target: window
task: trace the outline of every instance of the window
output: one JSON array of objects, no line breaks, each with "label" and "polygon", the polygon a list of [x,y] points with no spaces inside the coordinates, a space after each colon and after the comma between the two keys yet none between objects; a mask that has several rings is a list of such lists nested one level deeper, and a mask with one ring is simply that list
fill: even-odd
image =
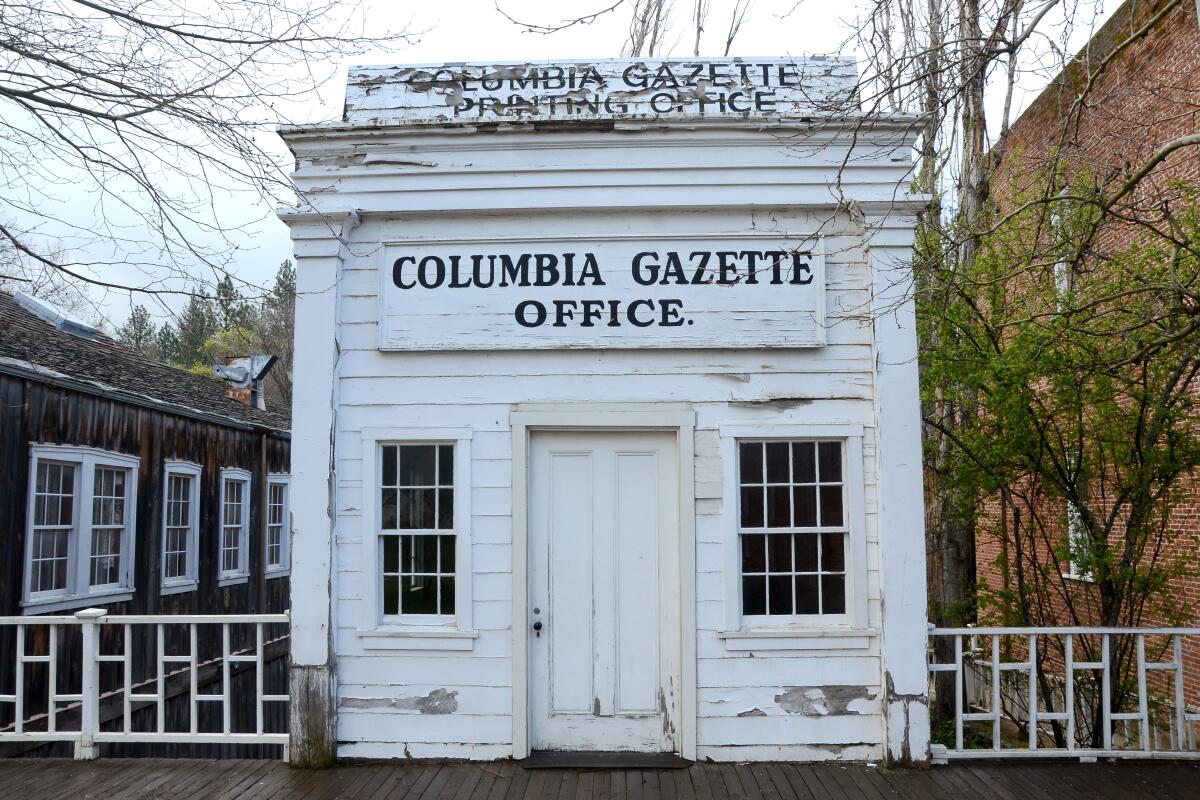
[{"label": "window", "polygon": [[250,501],[250,474],[244,469],[223,469],[221,473],[220,533],[219,542],[219,585],[228,585],[246,580],[249,574],[247,557]]},{"label": "window", "polygon": [[281,576],[286,574],[289,566],[289,547],[290,529],[288,500],[289,488],[289,479],[285,476],[271,476],[268,480],[266,544],[266,571],[269,576]]},{"label": "window", "polygon": [[842,441],[737,441],[738,525],[742,617],[773,618],[847,614],[846,560],[848,532]]},{"label": "window", "polygon": [[31,449],[31,478],[26,550],[25,605],[52,603],[65,609],[79,600],[94,602],[124,594],[132,588],[131,568],[138,458],[89,448],[38,444]]},{"label": "window", "polygon": [[198,465],[168,460],[164,470],[162,549],[162,561],[161,568],[163,593],[172,593],[190,590],[196,588],[199,515],[199,486],[201,470]]},{"label": "window", "polygon": [[1067,507],[1067,524],[1069,559],[1068,571],[1066,577],[1083,581],[1093,581],[1093,576],[1090,568],[1091,556],[1091,540],[1084,520],[1076,505],[1068,500]]},{"label": "window", "polygon": [[454,446],[450,444],[386,444],[381,447],[381,477],[379,503],[382,557],[382,603],[384,616],[450,616],[455,613],[456,539],[454,532]]}]

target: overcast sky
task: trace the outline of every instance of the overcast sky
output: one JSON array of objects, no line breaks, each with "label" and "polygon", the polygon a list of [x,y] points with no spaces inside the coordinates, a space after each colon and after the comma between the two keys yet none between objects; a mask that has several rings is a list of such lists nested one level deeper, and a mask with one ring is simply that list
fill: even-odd
[{"label": "overcast sky", "polygon": [[[620,10],[597,19],[594,23],[548,35],[527,32],[507,21],[495,7],[495,0],[444,0],[440,3],[411,4],[394,1],[369,2],[362,7],[371,24],[420,32],[418,42],[389,52],[377,51],[355,60],[357,64],[424,63],[455,61],[517,62],[523,61],[593,59],[619,56],[625,36],[628,14]],[[847,41],[858,5],[854,0],[755,0],[750,15],[735,41],[731,55],[754,57],[796,56],[854,51]],[[237,195],[220,200],[224,219],[247,225],[246,235],[233,256],[229,269],[242,279],[255,284],[268,283],[279,263],[290,256],[291,248],[286,227],[275,218],[273,209],[257,197]],[[513,17],[544,25],[611,4],[611,0],[500,0],[502,7]],[[337,65],[308,103],[288,110],[293,122],[312,122],[337,118],[341,113],[346,65]],[[701,55],[721,57],[733,0],[713,0]],[[1078,49],[1118,2],[1110,0],[1100,5],[1087,4],[1076,10],[1075,35],[1065,44],[1070,52]],[[1051,47],[1043,45],[1043,64],[1026,64],[1027,71],[1015,102],[1019,109],[1035,96],[1056,69]],[[686,23],[692,0],[675,0],[679,22],[667,41],[674,43],[668,55],[691,56],[692,34]],[[132,303],[146,300],[112,293],[97,299],[111,326],[124,320]],[[96,210],[94,197],[69,197],[68,205],[83,224]],[[109,267],[108,278],[136,281],[137,277],[118,267]],[[284,164],[288,155],[281,142],[273,141]]]}]

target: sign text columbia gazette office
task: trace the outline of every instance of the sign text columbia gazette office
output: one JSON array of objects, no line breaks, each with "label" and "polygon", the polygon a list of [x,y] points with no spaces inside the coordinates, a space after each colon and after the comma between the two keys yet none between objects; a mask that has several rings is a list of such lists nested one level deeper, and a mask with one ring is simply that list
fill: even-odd
[{"label": "sign text columbia gazette office", "polygon": [[292,758],[307,764],[338,758],[522,758],[534,751],[636,751],[715,760],[925,760],[928,749],[924,561],[915,331],[908,269],[918,198],[906,195],[913,120],[857,113],[853,62],[813,58],[351,68],[343,120],[285,129],[304,202],[281,215],[293,231],[299,283],[293,452]]}]

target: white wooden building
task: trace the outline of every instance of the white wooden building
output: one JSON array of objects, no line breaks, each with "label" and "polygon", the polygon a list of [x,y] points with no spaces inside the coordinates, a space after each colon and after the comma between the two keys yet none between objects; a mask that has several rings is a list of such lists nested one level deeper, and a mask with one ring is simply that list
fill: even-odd
[{"label": "white wooden building", "polygon": [[918,198],[906,195],[914,120],[852,114],[857,69],[849,60],[630,61],[351,69],[343,120],[282,131],[295,157],[302,204],[282,214],[294,238],[299,285],[293,449],[292,758],[311,765],[337,758],[520,758],[539,750],[649,751],[713,760],[926,760],[928,748],[925,579],[915,330],[908,269]]}]

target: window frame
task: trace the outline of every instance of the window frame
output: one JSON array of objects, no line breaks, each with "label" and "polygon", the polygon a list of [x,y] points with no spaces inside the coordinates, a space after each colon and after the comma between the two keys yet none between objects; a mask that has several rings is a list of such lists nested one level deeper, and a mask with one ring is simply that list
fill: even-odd
[{"label": "window frame", "polygon": [[[68,609],[81,605],[123,601],[131,598],[135,589],[133,566],[136,546],[138,485],[140,459],[136,456],[84,446],[38,443],[30,445],[26,501],[26,517],[21,606],[29,613]],[[68,535],[67,579],[65,588],[31,592],[37,475],[38,466],[42,461],[72,465],[76,471],[72,497],[73,516]],[[127,471],[124,495],[125,520],[121,535],[119,582],[92,587],[90,581],[95,471],[98,466]]]},{"label": "window frame", "polygon": [[[161,525],[160,532],[160,595],[167,595],[192,591],[198,587],[198,564],[200,515],[200,485],[202,477],[202,467],[197,463],[180,460],[165,460],[163,472]],[[185,555],[186,564],[185,575],[179,578],[168,578],[166,574],[167,552],[167,532],[169,516],[170,480],[172,476],[185,476],[191,479],[189,498],[189,526]]]},{"label": "window frame", "polygon": [[[252,477],[250,471],[240,468],[221,468],[220,475],[219,505],[216,516],[217,524],[217,567],[218,587],[224,587],[247,582],[249,578],[249,532],[252,503]],[[242,505],[243,511],[241,519],[238,544],[239,568],[235,570],[225,570],[223,566],[223,552],[225,525],[224,513],[226,502],[226,488],[229,481],[243,483]]]},{"label": "window frame", "polygon": [[[471,445],[472,431],[464,428],[423,428],[419,429],[365,429],[362,433],[363,459],[362,532],[361,553],[363,573],[371,577],[363,581],[363,610],[359,633],[364,638],[364,646],[403,649],[472,649],[471,640],[477,635],[472,628],[472,588]],[[387,535],[404,535],[405,531],[382,531],[378,512],[382,479],[382,447],[394,445],[440,445],[452,445],[454,454],[453,483],[454,495],[452,528],[437,530],[438,535],[455,535],[455,610],[453,615],[383,615],[383,537]],[[369,641],[373,637],[394,640],[382,643]],[[413,637],[411,642],[403,642],[404,637]]]},{"label": "window frame", "polygon": [[[864,493],[863,426],[854,424],[788,424],[738,425],[719,425],[724,473],[724,487],[722,509],[725,632],[866,630],[868,622],[868,593]],[[742,615],[742,592],[740,504],[739,446],[741,442],[769,442],[773,441],[840,441],[842,446],[843,526],[845,530],[845,613],[834,614]],[[794,528],[780,528],[777,532],[793,534]]]},{"label": "window frame", "polygon": [[[264,517],[262,554],[265,574],[267,578],[286,577],[290,572],[290,548],[291,526],[290,491],[291,475],[280,473],[272,473],[268,475],[266,496],[263,503]],[[270,542],[270,521],[271,491],[273,486],[282,486],[284,492],[279,564],[272,566],[268,557]]]}]

